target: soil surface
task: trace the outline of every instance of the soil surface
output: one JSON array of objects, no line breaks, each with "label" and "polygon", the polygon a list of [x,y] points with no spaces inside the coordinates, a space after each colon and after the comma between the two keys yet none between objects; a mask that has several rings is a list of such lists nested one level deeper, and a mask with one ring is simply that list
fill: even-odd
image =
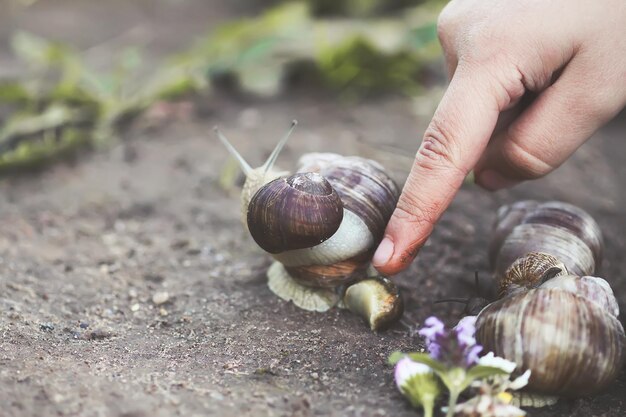
[{"label": "soil surface", "polygon": [[[609,279],[623,310],[626,306],[626,164],[626,118],[621,116],[597,134],[552,176],[505,191],[491,194],[471,184],[465,185],[411,268],[395,278],[404,295],[407,309],[401,324],[381,334],[372,334],[360,319],[347,312],[307,313],[277,298],[267,289],[265,271],[271,261],[242,230],[237,189],[226,191],[218,185],[227,154],[208,130],[217,122],[253,165],[262,162],[294,117],[301,123],[278,165],[292,169],[298,156],[308,151],[330,151],[376,158],[389,168],[402,185],[427,120],[416,116],[408,99],[390,97],[348,106],[328,97],[300,92],[262,101],[231,94],[216,94],[205,100],[203,114],[151,131],[135,129],[123,143],[75,162],[58,164],[41,173],[0,179],[0,416],[111,416],[115,417],[182,416],[416,416],[397,391],[386,358],[391,351],[422,348],[414,329],[433,313],[452,323],[462,316],[459,306],[431,304],[435,299],[472,294],[475,269],[488,281],[487,245],[494,214],[499,205],[526,198],[564,200],[581,206],[597,219],[605,234],[606,253],[601,275]],[[13,12],[0,16],[0,66],[5,74],[20,68],[8,54],[7,41],[11,29],[22,28],[70,42],[86,51],[100,48],[105,55],[138,36],[155,58],[176,49],[225,18],[255,12],[242,2],[65,1],[40,2],[25,12]],[[626,372],[610,389],[594,398],[565,401],[546,409],[529,411],[530,416],[626,416]]]}]

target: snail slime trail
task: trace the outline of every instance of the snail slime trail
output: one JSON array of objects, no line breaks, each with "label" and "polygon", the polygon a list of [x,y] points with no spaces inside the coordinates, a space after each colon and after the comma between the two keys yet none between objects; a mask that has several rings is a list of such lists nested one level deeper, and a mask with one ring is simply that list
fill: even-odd
[{"label": "snail slime trail", "polygon": [[599,227],[590,215],[579,208],[563,202],[547,202],[523,201],[501,208],[498,213],[490,246],[490,259],[499,296],[498,300],[488,305],[477,315],[476,337],[486,352],[493,351],[496,355],[515,362],[520,370],[531,369],[528,391],[545,395],[572,398],[596,394],[613,382],[621,371],[624,363],[626,339],[622,325],[618,319],[619,306],[607,280],[593,276],[602,261],[603,241]]},{"label": "snail slime trail", "polygon": [[381,330],[399,319],[403,311],[403,304],[397,288],[389,279],[369,275],[371,257],[382,239],[384,231],[399,198],[399,188],[378,162],[356,156],[343,156],[332,153],[311,153],[301,156],[294,174],[276,169],[274,164],[298,123],[293,121],[290,129],[277,145],[265,163],[260,168],[252,168],[216,127],[216,134],[229,152],[239,163],[246,177],[241,196],[242,220],[255,242],[275,259],[267,272],[269,289],[278,296],[305,310],[323,312],[335,307],[346,308],[361,316],[373,331]]}]

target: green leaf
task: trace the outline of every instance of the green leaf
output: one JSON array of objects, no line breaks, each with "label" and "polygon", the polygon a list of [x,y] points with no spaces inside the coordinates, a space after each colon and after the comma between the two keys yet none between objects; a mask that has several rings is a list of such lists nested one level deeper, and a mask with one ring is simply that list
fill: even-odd
[{"label": "green leaf", "polygon": [[21,83],[17,81],[0,81],[0,101],[3,102],[16,103],[20,102],[24,103],[33,100],[33,98],[25,86]]},{"label": "green leaf", "polygon": [[413,361],[427,365],[439,374],[447,372],[447,367],[440,362],[432,358],[429,354],[425,353],[409,353],[408,355]]},{"label": "green leaf", "polygon": [[467,379],[471,379],[470,382],[474,380],[486,378],[491,376],[504,375],[509,375],[508,373],[500,368],[480,365],[476,365],[467,371]]},{"label": "green leaf", "polygon": [[14,51],[18,56],[30,65],[44,67],[57,66],[62,67],[72,60],[77,59],[77,55],[67,46],[57,42],[49,41],[43,38],[27,32],[19,32],[13,36],[11,44]]}]

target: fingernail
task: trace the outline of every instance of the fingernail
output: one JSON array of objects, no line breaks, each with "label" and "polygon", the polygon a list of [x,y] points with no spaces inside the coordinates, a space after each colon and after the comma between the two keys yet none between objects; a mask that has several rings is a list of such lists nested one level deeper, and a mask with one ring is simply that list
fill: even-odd
[{"label": "fingernail", "polygon": [[384,266],[391,258],[394,252],[394,245],[393,241],[389,238],[385,237],[380,244],[373,257],[372,260],[373,265],[377,267],[380,266]]},{"label": "fingernail", "polygon": [[496,171],[492,170],[485,170],[477,175],[476,183],[492,191],[498,190],[503,188],[507,188],[517,184],[518,181],[513,180],[505,177]]}]

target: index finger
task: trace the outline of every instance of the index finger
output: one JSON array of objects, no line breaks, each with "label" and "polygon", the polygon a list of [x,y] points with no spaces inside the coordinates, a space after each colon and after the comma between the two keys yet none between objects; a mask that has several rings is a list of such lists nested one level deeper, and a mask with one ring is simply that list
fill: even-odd
[{"label": "index finger", "polygon": [[373,258],[373,265],[383,274],[392,275],[406,268],[414,258],[431,233],[435,224],[454,198],[469,171],[473,168],[485,149],[494,130],[500,111],[508,106],[510,102],[522,96],[525,90],[520,78],[512,80],[509,86],[499,82],[487,72],[473,71],[460,64],[427,129],[397,206],[386,228],[385,236]]}]

